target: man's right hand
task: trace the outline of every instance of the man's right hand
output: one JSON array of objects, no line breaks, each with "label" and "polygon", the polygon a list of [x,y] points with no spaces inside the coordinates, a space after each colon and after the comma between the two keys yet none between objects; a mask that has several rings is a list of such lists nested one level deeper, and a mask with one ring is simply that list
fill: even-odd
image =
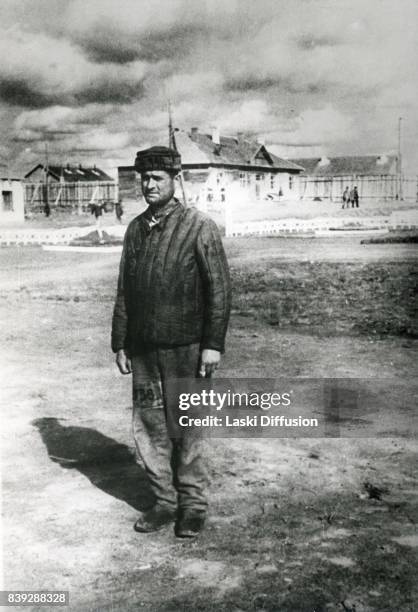
[{"label": "man's right hand", "polygon": [[132,370],[131,360],[128,356],[124,349],[121,349],[117,351],[116,358],[116,363],[120,372],[124,375],[129,374],[133,371]]}]

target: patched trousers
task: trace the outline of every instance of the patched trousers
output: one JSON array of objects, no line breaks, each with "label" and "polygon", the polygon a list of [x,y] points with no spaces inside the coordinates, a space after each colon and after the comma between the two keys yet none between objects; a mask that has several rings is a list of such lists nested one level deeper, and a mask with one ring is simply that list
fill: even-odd
[{"label": "patched trousers", "polygon": [[156,502],[175,508],[186,509],[204,513],[207,507],[206,492],[208,484],[208,473],[204,451],[206,442],[201,438],[185,434],[180,438],[172,438],[167,427],[167,418],[170,410],[176,410],[168,396],[166,384],[168,380],[196,378],[199,366],[200,350],[199,343],[175,348],[161,348],[151,347],[143,349],[132,357],[133,391],[133,432],[137,454],[146,471]]}]

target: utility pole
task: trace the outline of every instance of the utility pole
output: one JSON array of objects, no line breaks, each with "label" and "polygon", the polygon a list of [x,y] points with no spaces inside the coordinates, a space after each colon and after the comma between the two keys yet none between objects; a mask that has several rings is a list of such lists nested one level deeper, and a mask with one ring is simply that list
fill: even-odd
[{"label": "utility pole", "polygon": [[398,122],[398,179],[399,183],[398,192],[398,196],[399,200],[403,200],[403,186],[402,165],[402,157],[401,146],[402,142],[401,138],[402,134],[402,117],[399,117]]},{"label": "utility pole", "polygon": [[[173,127],[172,119],[171,102],[169,98],[167,102],[168,117],[169,121],[168,122],[168,146],[178,152],[175,137],[175,131]],[[182,195],[183,203],[186,208],[187,206],[187,202],[185,192],[183,179],[182,170],[180,170],[179,175],[179,179]]]},{"label": "utility pole", "polygon": [[171,102],[169,98],[167,102],[168,120],[168,146],[173,149],[177,151],[176,145],[174,131],[172,120],[172,117]]}]

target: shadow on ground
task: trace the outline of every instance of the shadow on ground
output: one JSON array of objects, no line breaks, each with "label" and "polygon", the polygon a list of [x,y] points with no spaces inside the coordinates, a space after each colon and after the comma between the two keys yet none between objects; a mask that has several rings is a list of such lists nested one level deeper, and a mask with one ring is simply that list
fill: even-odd
[{"label": "shadow on ground", "polygon": [[136,463],[134,454],[129,447],[91,428],[62,425],[58,418],[44,417],[31,422],[37,428],[46,447],[50,459],[66,469],[75,469],[88,478],[92,484],[106,493],[127,503],[137,510],[143,510],[152,505],[153,499],[144,470]]}]

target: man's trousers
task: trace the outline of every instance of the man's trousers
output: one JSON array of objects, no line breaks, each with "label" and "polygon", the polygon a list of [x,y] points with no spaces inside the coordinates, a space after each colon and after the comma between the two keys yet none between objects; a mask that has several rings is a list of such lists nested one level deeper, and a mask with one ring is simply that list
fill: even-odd
[{"label": "man's trousers", "polygon": [[170,433],[167,428],[167,414],[171,411],[177,408],[169,403],[166,384],[169,379],[196,379],[199,365],[200,351],[199,343],[185,346],[164,349],[155,347],[143,349],[132,357],[133,391],[133,432],[137,453],[145,468],[156,502],[175,508],[191,510],[200,513],[206,511],[207,503],[205,492],[208,485],[207,467],[203,456],[204,440],[185,434],[180,438],[170,438]]}]

